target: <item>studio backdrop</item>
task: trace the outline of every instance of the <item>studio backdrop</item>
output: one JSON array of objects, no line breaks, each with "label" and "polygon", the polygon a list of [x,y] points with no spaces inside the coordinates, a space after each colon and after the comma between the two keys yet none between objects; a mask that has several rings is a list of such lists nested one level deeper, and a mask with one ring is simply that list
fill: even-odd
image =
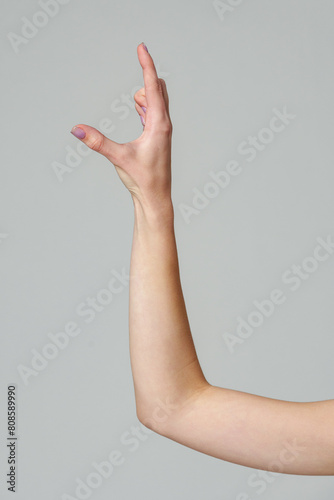
[{"label": "studio backdrop", "polygon": [[[19,1],[1,0],[1,174],[0,180],[1,398],[0,498],[22,500],[125,499],[152,500],[333,500],[334,478],[287,475],[260,471],[219,460],[190,449],[145,428],[137,419],[129,351],[129,271],[133,226],[133,203],[111,163],[74,138],[70,128],[79,123],[90,124],[118,143],[132,141],[142,133],[142,125],[134,106],[133,94],[144,85],[136,47],[145,42],[168,89],[173,130],[172,163],[172,190],[182,286],[197,354],[207,381],[214,385],[288,401],[318,401],[333,398],[334,298],[333,148],[334,102],[333,27],[334,5],[331,0],[195,0],[179,1],[35,0]],[[15,418],[7,420],[9,408]]]}]

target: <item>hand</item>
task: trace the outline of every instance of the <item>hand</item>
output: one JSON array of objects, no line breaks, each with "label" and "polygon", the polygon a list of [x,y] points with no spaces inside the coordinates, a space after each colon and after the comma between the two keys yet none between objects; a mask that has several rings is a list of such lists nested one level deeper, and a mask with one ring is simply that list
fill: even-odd
[{"label": "hand", "polygon": [[113,163],[121,180],[130,192],[134,201],[139,201],[141,205],[156,205],[171,198],[171,149],[172,125],[169,113],[169,100],[165,81],[158,77],[152,57],[145,48],[144,44],[140,44],[137,48],[137,55],[143,71],[144,87],[137,91],[134,97],[136,109],[142,120],[143,126],[143,132],[136,140],[122,144],[117,143],[106,137],[96,129],[87,125],[81,124],[74,127],[71,132],[93,150],[103,155]]}]

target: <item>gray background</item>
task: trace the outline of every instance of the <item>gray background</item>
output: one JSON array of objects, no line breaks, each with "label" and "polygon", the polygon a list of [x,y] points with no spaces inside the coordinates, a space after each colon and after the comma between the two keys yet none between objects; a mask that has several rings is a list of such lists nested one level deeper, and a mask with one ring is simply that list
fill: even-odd
[{"label": "gray background", "polygon": [[[94,471],[92,463],[105,461],[112,450],[119,450],[125,461],[88,497],[96,499],[255,500],[333,499],[334,478],[276,475],[261,489],[250,485],[255,470],[211,458],[151,432],[131,445],[122,443],[122,435],[138,425],[128,347],[128,286],[88,324],[76,312],[77,305],[106,287],[113,271],[129,270],[133,222],[132,201],[111,164],[95,152],[76,161],[77,165],[59,181],[54,170],[54,161],[66,165],[67,147],[76,149],[80,143],[69,133],[73,125],[84,122],[99,129],[104,118],[114,124],[109,137],[121,143],[138,137],[143,127],[131,104],[134,92],[144,83],[135,47],[145,41],[168,88],[173,126],[173,197],[176,218],[175,223],[183,288],[197,353],[205,375],[212,384],[268,397],[294,401],[314,401],[333,398],[333,254],[294,292],[282,280],[282,274],[313,254],[317,237],[333,236],[333,25],[334,4],[329,0],[225,1],[234,7],[221,19],[211,1],[69,1],[15,52],[7,33],[21,34],[24,18],[44,23],[35,13],[42,10],[38,1],[1,1],[2,119],[0,222],[1,288],[1,498],[13,498],[6,490],[6,386],[13,381],[17,386],[18,408],[18,500],[75,498],[76,477],[83,480]],[[264,300],[276,287],[284,292],[287,300],[232,353],[228,350],[223,333],[235,333],[238,315],[244,318],[254,309],[253,300]],[[220,171],[233,159],[238,161],[243,171],[187,224],[178,206],[183,203],[191,206],[195,188],[203,192],[211,170]],[[40,352],[50,340],[47,334],[60,332],[69,321],[76,321],[82,332],[25,385],[17,370],[19,365],[31,366],[33,348]],[[238,150],[240,143],[269,125],[273,108],[284,109],[296,116],[251,163]],[[129,104],[117,102],[129,94]]]}]

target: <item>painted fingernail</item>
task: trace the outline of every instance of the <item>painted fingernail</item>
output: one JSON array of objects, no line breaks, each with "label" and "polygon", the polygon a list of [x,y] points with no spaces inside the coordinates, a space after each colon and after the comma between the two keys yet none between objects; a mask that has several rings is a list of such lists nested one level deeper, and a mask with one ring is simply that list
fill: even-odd
[{"label": "painted fingernail", "polygon": [[72,134],[79,139],[81,139],[85,138],[86,134],[84,130],[79,127],[75,126],[74,126],[71,131]]},{"label": "painted fingernail", "polygon": [[148,52],[148,49],[144,42],[142,42],[143,45],[146,51]]},{"label": "painted fingernail", "polygon": [[144,113],[146,113],[146,110],[147,108],[143,106],[140,107],[143,109]]},{"label": "painted fingernail", "polygon": [[140,118],[143,126],[145,126],[145,122],[142,116],[140,114]]}]

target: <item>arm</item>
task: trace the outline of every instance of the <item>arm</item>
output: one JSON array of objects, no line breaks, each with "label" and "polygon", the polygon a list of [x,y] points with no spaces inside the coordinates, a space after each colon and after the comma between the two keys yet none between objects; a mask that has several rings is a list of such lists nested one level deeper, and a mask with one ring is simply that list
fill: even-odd
[{"label": "arm", "polygon": [[254,468],[290,474],[334,475],[334,400],[300,403],[277,400],[214,386],[208,383],[201,370],[192,338],[181,287],[174,230],[174,216],[171,198],[171,146],[172,126],[169,114],[168,94],[163,80],[158,79],[152,58],[142,44],[137,50],[146,86],[135,94],[136,108],[144,124],[143,134],[137,139],[127,144],[117,144],[87,125],[78,126],[83,132],[81,138],[87,145],[105,156],[113,163],[122,181],[131,193],[135,214],[130,273],[130,306],[129,315],[130,337],[130,354],[138,418],[145,425],[158,433],[193,449],[223,460]]},{"label": "arm", "polygon": [[258,469],[291,474],[334,475],[334,400],[307,403],[287,402],[214,386],[207,383],[201,371],[192,340],[181,288],[171,208],[165,210],[135,207],[135,222],[131,261],[130,300],[130,337],[131,359],[136,395],[138,417],[144,425],[164,436],[203,453],[234,463]]}]

